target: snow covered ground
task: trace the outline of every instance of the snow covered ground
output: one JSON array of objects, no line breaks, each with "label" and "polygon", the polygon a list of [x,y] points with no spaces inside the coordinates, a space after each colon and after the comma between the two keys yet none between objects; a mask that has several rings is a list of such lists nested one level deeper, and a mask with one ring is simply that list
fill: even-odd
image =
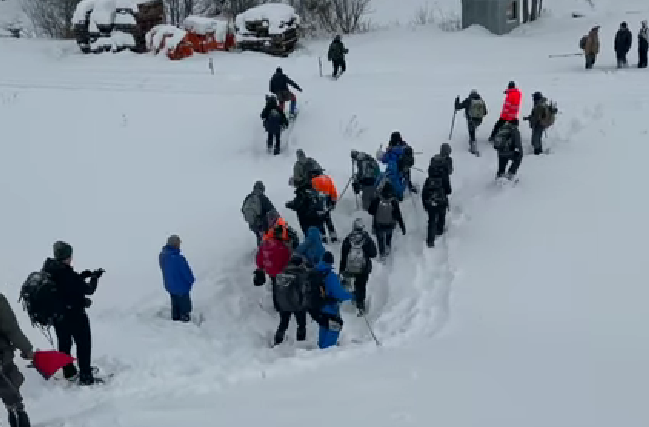
[{"label": "snow covered ground", "polygon": [[[94,337],[94,359],[101,368],[118,373],[109,386],[78,390],[42,380],[29,369],[23,392],[34,423],[43,426],[173,426],[190,423],[301,426],[349,425],[404,426],[408,425],[565,427],[646,426],[649,422],[645,401],[649,353],[643,244],[648,239],[644,162],[647,153],[649,100],[641,94],[649,75],[637,69],[615,71],[611,43],[620,20],[627,20],[633,32],[649,12],[644,2],[627,0],[621,12],[605,6],[576,21],[561,6],[549,18],[500,38],[477,29],[445,34],[433,26],[378,32],[344,39],[350,51],[347,73],[337,83],[318,76],[317,57],[326,51],[326,43],[315,42],[285,60],[256,54],[213,53],[215,76],[210,75],[205,55],[178,62],[131,54],[82,56],[73,43],[0,39],[3,66],[0,75],[0,185],[4,245],[0,245],[0,289],[14,302],[23,279],[40,266],[57,238],[73,243],[77,268],[106,268],[90,312]],[[287,183],[298,147],[319,160],[342,190],[349,177],[351,148],[374,153],[395,129],[422,154],[415,165],[423,169],[448,135],[454,97],[476,87],[487,101],[491,113],[479,133],[482,158],[469,155],[464,122],[459,114],[452,142],[456,167],[449,232],[434,250],[424,249],[425,218],[419,200],[403,202],[408,235],[396,235],[392,265],[376,268],[370,283],[370,321],[383,346],[376,348],[363,321],[347,313],[340,348],[317,352],[293,345],[294,324],[287,344],[271,350],[266,345],[277,324],[266,290],[251,286],[254,239],[240,216],[240,205],[256,179],[262,179],[273,202],[294,225],[297,218],[282,206],[293,195]],[[513,78],[524,91],[523,113],[527,115],[536,89],[557,101],[562,113],[546,141],[553,155],[524,158],[517,187],[498,189],[492,185],[496,157],[485,141],[501,107],[503,88]],[[157,254],[169,233],[181,234],[185,253],[198,278],[194,294],[195,309],[206,318],[200,327],[167,322],[168,303],[157,265]],[[301,112],[280,157],[267,158],[259,115],[269,78],[278,64],[305,89],[298,97]],[[548,59],[549,54],[576,52],[577,40],[595,23],[601,24],[602,52],[595,70],[586,74],[581,58]],[[340,234],[348,232],[356,212],[353,197],[347,193],[333,215]],[[16,304],[22,324],[37,347],[49,347]],[[309,346],[316,341],[315,325],[309,325]]]}]

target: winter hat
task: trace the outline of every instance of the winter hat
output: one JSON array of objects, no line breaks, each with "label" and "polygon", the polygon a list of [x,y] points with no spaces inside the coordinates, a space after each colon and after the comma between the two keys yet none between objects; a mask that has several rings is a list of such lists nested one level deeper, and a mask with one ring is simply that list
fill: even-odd
[{"label": "winter hat", "polygon": [[296,155],[298,160],[302,160],[306,159],[306,157],[305,153],[302,149],[298,149],[296,152]]},{"label": "winter hat", "polygon": [[258,192],[264,193],[265,191],[265,187],[262,181],[256,181],[253,187],[253,191],[260,191]]},{"label": "winter hat", "polygon": [[281,67],[277,67],[276,69],[276,73],[279,74],[283,74],[283,71]]},{"label": "winter hat", "polygon": [[513,89],[517,86],[516,85],[514,81],[510,81],[508,84],[508,89]]},{"label": "winter hat", "polygon": [[336,35],[334,39],[334,41],[339,42],[341,41],[341,37],[340,35]]},{"label": "winter hat", "polygon": [[470,95],[478,95],[478,91],[476,89],[472,89],[470,92]]},{"label": "winter hat", "polygon": [[323,256],[322,259],[322,260],[325,264],[332,265],[334,264],[334,257],[332,253],[328,251],[326,251]]},{"label": "winter hat", "polygon": [[174,235],[169,236],[167,240],[167,246],[171,246],[176,248],[180,248],[181,240],[179,236],[174,234]]},{"label": "winter hat", "polygon": [[351,150],[351,158],[355,160],[355,158],[356,160],[359,154],[357,150]]},{"label": "winter hat", "polygon": [[452,153],[452,149],[449,143],[442,143],[440,147],[440,154],[443,156],[448,156]]},{"label": "winter hat", "polygon": [[392,132],[389,143],[391,144],[389,145],[395,145],[402,142],[403,140],[401,135],[400,132],[396,131],[395,131],[393,132]]},{"label": "winter hat", "polygon": [[626,22],[622,22],[620,26],[625,29],[627,28],[627,24]]},{"label": "winter hat", "polygon": [[73,251],[72,246],[65,242],[61,241],[58,241],[53,244],[53,255],[55,259],[59,261],[63,261],[68,259],[72,257]]},{"label": "winter hat", "polygon": [[543,97],[542,93],[538,91],[536,92],[534,92],[532,96],[533,100],[536,101],[541,100]]},{"label": "winter hat", "polygon": [[354,219],[352,227],[353,231],[363,231],[365,228],[365,226],[362,219],[361,218],[357,218],[355,219]]}]

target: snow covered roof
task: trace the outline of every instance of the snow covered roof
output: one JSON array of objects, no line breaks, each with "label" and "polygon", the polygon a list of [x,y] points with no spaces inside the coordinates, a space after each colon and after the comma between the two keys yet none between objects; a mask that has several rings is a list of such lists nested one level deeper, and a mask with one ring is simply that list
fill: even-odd
[{"label": "snow covered roof", "polygon": [[[74,11],[72,22],[75,23],[85,21],[87,12],[92,11],[94,16],[94,10],[110,11],[114,16],[115,9],[130,9],[134,11],[138,11],[138,5],[151,2],[153,0],[81,0]],[[98,19],[105,20],[101,13],[95,18],[91,17],[91,19]],[[104,22],[97,21],[98,23],[103,24]]]},{"label": "snow covered roof", "polygon": [[197,34],[204,35],[210,32],[213,32],[218,35],[226,33],[228,28],[228,20],[209,18],[198,16],[188,16],[183,22],[183,28],[188,31],[191,31]]},{"label": "snow covered roof", "polygon": [[[165,41],[164,51],[174,50],[187,34],[187,31],[184,30],[171,25],[159,25],[155,27],[146,34],[147,48],[154,50],[159,48],[164,38]],[[165,38],[165,34],[170,36]]]},{"label": "snow covered roof", "polygon": [[299,24],[299,17],[296,13],[294,8],[288,5],[280,3],[268,3],[250,9],[236,16],[236,25],[241,31],[245,31],[245,23],[248,21],[262,21],[267,20],[269,23],[269,34],[281,34],[284,30],[283,25],[293,19],[295,19],[295,24]]}]

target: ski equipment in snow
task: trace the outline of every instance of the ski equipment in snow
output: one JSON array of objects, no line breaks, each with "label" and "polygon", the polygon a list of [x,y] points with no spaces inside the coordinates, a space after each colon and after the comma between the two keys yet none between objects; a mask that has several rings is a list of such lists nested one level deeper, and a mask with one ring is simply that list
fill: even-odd
[{"label": "ski equipment in snow", "polygon": [[366,260],[363,248],[365,243],[365,236],[361,233],[354,233],[349,237],[350,247],[351,245],[347,258],[346,269],[345,273],[356,275],[363,273],[366,267]]},{"label": "ski equipment in snow", "polygon": [[471,119],[480,120],[484,118],[487,112],[485,101],[480,98],[478,99],[472,99],[469,106],[468,111],[468,117]]},{"label": "ski equipment in snow", "polygon": [[24,310],[27,311],[29,317],[33,325],[37,325],[44,328],[48,328],[53,325],[56,319],[60,316],[64,309],[64,305],[57,288],[56,284],[47,272],[40,271],[38,272],[32,272],[25,281],[21,287],[19,302],[22,301]]}]

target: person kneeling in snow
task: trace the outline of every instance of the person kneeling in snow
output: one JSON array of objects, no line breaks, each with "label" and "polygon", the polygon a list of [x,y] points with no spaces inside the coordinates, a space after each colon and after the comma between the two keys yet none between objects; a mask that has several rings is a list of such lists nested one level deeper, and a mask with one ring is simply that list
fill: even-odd
[{"label": "person kneeling in snow", "polygon": [[319,274],[324,286],[325,302],[320,310],[318,322],[320,326],[319,333],[318,345],[320,349],[324,349],[336,345],[343,326],[343,321],[340,315],[340,302],[354,299],[353,294],[346,291],[343,287],[337,275],[333,270],[334,258],[332,253],[327,251],[323,256],[322,261],[315,267],[315,272]]},{"label": "person kneeling in snow", "polygon": [[159,255],[159,264],[162,272],[164,285],[171,298],[172,316],[172,320],[176,321],[189,322],[191,319],[190,314],[192,310],[192,303],[190,295],[191,290],[195,281],[193,273],[185,257],[180,252],[181,239],[176,235],[172,235],[168,239],[166,244]]}]

